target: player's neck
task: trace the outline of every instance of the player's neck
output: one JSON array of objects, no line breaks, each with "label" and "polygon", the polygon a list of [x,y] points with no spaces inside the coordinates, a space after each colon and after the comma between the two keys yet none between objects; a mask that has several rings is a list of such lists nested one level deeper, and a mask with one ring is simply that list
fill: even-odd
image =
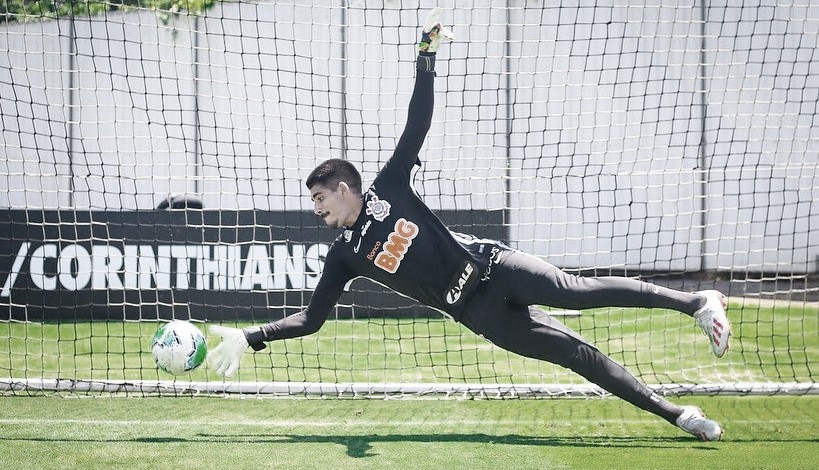
[{"label": "player's neck", "polygon": [[363,207],[363,200],[364,199],[360,198],[352,204],[354,205],[349,218],[345,222],[344,226],[349,228],[350,227],[354,227],[358,221],[362,211]]}]

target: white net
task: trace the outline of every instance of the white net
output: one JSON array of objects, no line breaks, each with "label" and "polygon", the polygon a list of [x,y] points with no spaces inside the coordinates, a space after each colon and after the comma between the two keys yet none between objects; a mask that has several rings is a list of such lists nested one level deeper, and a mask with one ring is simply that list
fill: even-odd
[{"label": "white net", "polygon": [[[391,154],[404,124],[413,78],[418,27],[432,3],[411,9],[398,2],[215,2],[196,14],[161,9],[172,2],[75,2],[75,10],[32,10],[20,2],[6,2],[0,24],[0,219],[1,306],[0,387],[11,393],[122,391],[132,393],[226,392],[343,395],[465,394],[506,395],[600,393],[566,370],[505,353],[434,312],[360,280],[318,335],[272,344],[266,352],[246,355],[238,380],[227,384],[205,367],[176,382],[156,370],[150,355],[150,339],[161,321],[174,318],[239,326],[275,320],[307,304],[333,233],[319,228],[302,183],[308,172],[325,158],[342,157],[362,168],[366,185]],[[794,2],[595,2],[574,6],[474,0],[439,3],[458,40],[442,47],[437,63],[436,110],[415,187],[453,229],[498,238],[573,272],[633,276],[684,290],[718,288],[730,296],[734,336],[729,355],[716,361],[690,318],[662,310],[601,309],[561,318],[644,381],[665,392],[805,393],[815,391],[813,371],[819,360],[819,289],[817,285],[819,170],[819,6]],[[164,204],[187,210],[156,210]]]}]

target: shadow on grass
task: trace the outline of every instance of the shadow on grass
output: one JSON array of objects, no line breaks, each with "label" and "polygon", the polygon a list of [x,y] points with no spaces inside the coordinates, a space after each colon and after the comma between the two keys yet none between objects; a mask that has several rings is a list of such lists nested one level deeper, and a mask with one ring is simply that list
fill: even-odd
[{"label": "shadow on grass", "polygon": [[[458,443],[496,445],[562,447],[582,449],[587,448],[661,449],[677,449],[684,447],[705,451],[718,451],[720,443],[702,443],[689,436],[669,437],[618,437],[596,436],[551,436],[545,437],[518,435],[495,435],[479,433],[402,434],[332,435],[300,434],[285,433],[281,434],[209,434],[200,433],[187,437],[168,436],[164,437],[154,436],[124,438],[66,437],[24,437],[0,436],[0,441],[65,442],[131,442],[151,444],[185,443],[200,442],[208,443],[297,444],[335,444],[345,447],[347,455],[354,458],[362,458],[376,456],[372,451],[374,444],[383,443]],[[745,439],[737,440],[733,439],[722,444],[741,443],[783,442],[800,443],[819,443],[819,439]]]},{"label": "shadow on grass", "polygon": [[[677,448],[679,445],[666,445],[673,442],[680,443],[691,443],[691,440],[686,438],[657,440],[652,438],[649,443],[646,439],[639,438],[574,436],[570,437],[541,437],[517,435],[492,435],[477,433],[473,434],[410,434],[362,435],[296,435],[292,434],[282,435],[273,440],[277,443],[292,443],[296,444],[315,443],[333,443],[346,447],[347,455],[354,458],[372,457],[378,454],[371,453],[374,443],[413,443],[417,444],[430,443],[462,443],[496,445],[534,446],[585,448],[605,447],[636,448]],[[201,435],[209,440],[225,439],[235,442],[237,436]],[[264,436],[243,436],[251,442],[256,442],[253,437],[260,438]],[[715,448],[703,447],[708,450],[718,450]],[[668,444],[661,444],[664,440]],[[273,436],[267,436],[268,440]]]}]

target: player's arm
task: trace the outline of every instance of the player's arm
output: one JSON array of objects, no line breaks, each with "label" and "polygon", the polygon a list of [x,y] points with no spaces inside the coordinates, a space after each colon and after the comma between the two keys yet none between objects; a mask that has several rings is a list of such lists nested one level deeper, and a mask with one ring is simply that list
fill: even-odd
[{"label": "player's arm", "polygon": [[242,356],[250,345],[256,352],[265,348],[267,342],[280,339],[294,338],[311,334],[319,330],[326,320],[338,300],[344,291],[344,287],[350,278],[338,264],[328,269],[329,255],[325,265],[325,269],[313,293],[310,303],[307,308],[298,313],[268,324],[253,326],[241,329],[214,325],[209,326],[210,332],[221,337],[222,341],[208,355],[208,365],[221,376],[230,377],[238,370]]},{"label": "player's arm", "polygon": [[419,152],[423,144],[431,124],[434,105],[434,92],[433,85],[435,74],[435,64],[436,54],[442,39],[452,40],[453,36],[447,29],[443,28],[439,20],[441,12],[441,8],[436,8],[431,11],[423,28],[421,40],[418,45],[418,54],[416,62],[416,76],[415,83],[409,106],[407,122],[394,153],[387,165],[398,165],[409,174],[414,164],[420,165]]},{"label": "player's arm", "polygon": [[300,312],[286,317],[275,322],[243,329],[244,334],[249,346],[256,351],[260,351],[266,347],[266,342],[304,336],[317,332],[324,323],[343,292],[345,282],[333,281],[328,277],[323,276],[313,293],[308,307]]}]

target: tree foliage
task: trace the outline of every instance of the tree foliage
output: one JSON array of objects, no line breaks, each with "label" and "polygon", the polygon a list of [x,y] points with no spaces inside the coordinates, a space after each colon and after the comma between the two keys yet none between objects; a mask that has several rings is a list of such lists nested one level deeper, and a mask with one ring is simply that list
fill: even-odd
[{"label": "tree foliage", "polygon": [[167,22],[171,16],[186,12],[196,15],[200,14],[212,7],[218,0],[112,0],[108,1],[92,0],[64,0],[60,1],[38,0],[0,0],[0,23],[21,22],[95,15],[111,11],[128,11],[138,9],[148,9],[156,11],[163,22]]}]

